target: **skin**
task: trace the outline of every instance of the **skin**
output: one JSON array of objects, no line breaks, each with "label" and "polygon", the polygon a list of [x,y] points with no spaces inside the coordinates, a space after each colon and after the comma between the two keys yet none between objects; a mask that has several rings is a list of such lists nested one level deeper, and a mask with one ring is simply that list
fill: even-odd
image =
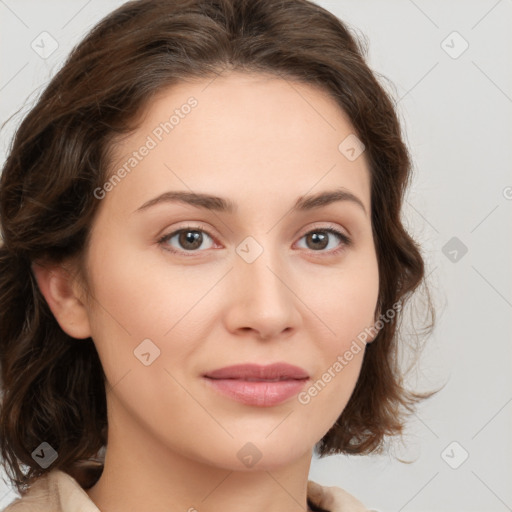
[{"label": "skin", "polygon": [[[89,300],[64,267],[33,266],[40,288],[61,327],[74,338],[93,338],[106,375],[109,431],[104,473],[87,494],[101,510],[112,512],[151,510],[155,512],[196,509],[201,512],[276,512],[306,510],[307,482],[314,445],[326,434],[346,406],[360,372],[365,347],[306,405],[295,396],[273,407],[246,406],[211,390],[200,377],[206,371],[249,361],[261,364],[283,361],[305,368],[314,383],[344,353],[362,330],[374,324],[379,282],[377,261],[371,227],[370,176],[365,154],[351,162],[338,150],[339,143],[354,131],[348,118],[330,96],[319,88],[264,75],[232,72],[215,78],[180,84],[162,92],[151,101],[137,130],[116,144],[111,168],[114,172],[172,112],[193,95],[199,103],[148,155],[101,200],[87,253],[87,280],[94,300]],[[203,192],[227,198],[239,205],[235,214],[210,211],[179,202],[161,204],[136,212],[143,203],[168,190]],[[340,201],[306,212],[290,212],[298,197],[343,187],[361,200],[366,211],[352,201]],[[190,224],[201,226],[204,241],[187,258],[187,240],[177,236],[159,245],[158,239]],[[333,233],[320,249],[306,234],[334,226],[354,241],[349,247]],[[160,355],[147,367],[133,353],[147,337],[160,349]],[[253,237],[264,251],[250,264],[235,251],[247,237]],[[247,442],[254,444],[262,458],[249,468],[236,455]]]}]

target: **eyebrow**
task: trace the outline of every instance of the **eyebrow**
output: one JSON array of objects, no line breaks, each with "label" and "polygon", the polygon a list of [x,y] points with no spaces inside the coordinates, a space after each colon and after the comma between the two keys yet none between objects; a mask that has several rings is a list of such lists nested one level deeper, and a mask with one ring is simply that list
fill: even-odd
[{"label": "eyebrow", "polygon": [[[139,212],[144,211],[157,204],[178,202],[208,210],[233,214],[238,211],[237,204],[228,199],[208,194],[182,191],[169,191],[147,201],[133,212]],[[367,216],[366,208],[361,200],[349,191],[343,188],[322,192],[312,195],[308,195],[299,197],[291,211],[307,211],[326,206],[336,202],[350,202],[359,206]]]}]

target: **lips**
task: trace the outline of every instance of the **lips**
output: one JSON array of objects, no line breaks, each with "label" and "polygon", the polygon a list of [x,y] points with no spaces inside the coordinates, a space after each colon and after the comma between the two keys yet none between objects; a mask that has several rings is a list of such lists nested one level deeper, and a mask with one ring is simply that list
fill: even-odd
[{"label": "lips", "polygon": [[308,379],[309,375],[305,370],[299,367],[285,363],[276,363],[269,365],[245,364],[234,365],[207,372],[204,376],[212,379],[235,379],[249,381],[266,381],[297,380]]},{"label": "lips", "polygon": [[226,367],[211,371],[203,375],[204,380],[208,387],[230,399],[248,406],[269,407],[276,406],[290,399],[302,390],[309,379],[308,373],[302,368],[285,363],[275,363],[270,365],[263,366],[254,364],[243,364]]}]

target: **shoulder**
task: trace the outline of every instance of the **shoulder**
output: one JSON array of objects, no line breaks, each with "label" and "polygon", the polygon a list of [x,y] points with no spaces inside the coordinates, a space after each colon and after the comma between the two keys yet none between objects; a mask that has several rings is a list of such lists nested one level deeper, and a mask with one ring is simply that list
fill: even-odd
[{"label": "shoulder", "polygon": [[373,512],[368,509],[356,498],[351,494],[339,487],[335,486],[323,486],[311,480],[308,480],[308,498],[319,508],[329,512]]},{"label": "shoulder", "polygon": [[49,478],[49,474],[47,474],[34,481],[26,493],[21,498],[17,498],[1,511],[4,512],[42,512],[52,510],[58,510],[58,497],[56,491],[52,486],[51,478]]},{"label": "shoulder", "polygon": [[26,493],[21,497],[16,499],[0,512],[100,512],[94,504],[80,484],[72,476],[58,469],[55,469],[35,480]]}]

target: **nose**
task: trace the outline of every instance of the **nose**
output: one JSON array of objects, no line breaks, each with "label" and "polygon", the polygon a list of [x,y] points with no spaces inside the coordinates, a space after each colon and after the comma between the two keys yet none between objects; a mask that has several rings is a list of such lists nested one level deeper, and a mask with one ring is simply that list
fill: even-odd
[{"label": "nose", "polygon": [[283,261],[266,249],[256,260],[251,263],[236,255],[233,269],[229,275],[229,309],[226,316],[226,325],[229,331],[235,333],[251,332],[255,336],[262,339],[269,339],[281,336],[290,336],[297,328],[301,318],[298,307],[300,301],[294,288],[292,274]]}]

